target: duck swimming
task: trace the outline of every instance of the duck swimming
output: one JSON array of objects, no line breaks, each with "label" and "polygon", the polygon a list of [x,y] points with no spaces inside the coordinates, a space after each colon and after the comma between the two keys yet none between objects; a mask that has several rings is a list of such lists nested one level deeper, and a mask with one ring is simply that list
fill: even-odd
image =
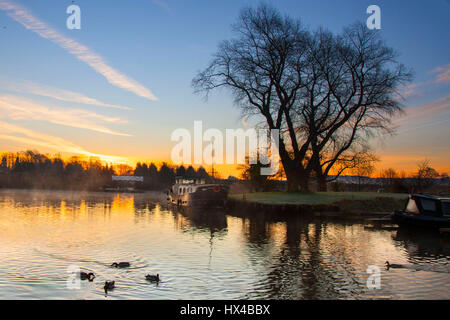
[{"label": "duck swimming", "polygon": [[104,290],[105,290],[105,294],[107,294],[107,291],[110,290],[114,289],[115,287],[115,281],[105,281]]},{"label": "duck swimming", "polygon": [[391,268],[404,268],[404,266],[399,264],[390,264],[389,261],[387,261],[385,262],[387,270],[389,270]]},{"label": "duck swimming", "polygon": [[123,268],[130,267],[130,263],[128,262],[121,262],[117,263],[115,262],[111,264],[111,267],[118,268]]},{"label": "duck swimming", "polygon": [[89,280],[91,282],[94,280],[95,276],[95,274],[91,272],[89,273],[84,272],[80,272],[79,275],[81,280]]},{"label": "duck swimming", "polygon": [[154,282],[158,282],[160,281],[159,274],[155,275],[146,274],[148,275],[145,276],[147,280]]}]

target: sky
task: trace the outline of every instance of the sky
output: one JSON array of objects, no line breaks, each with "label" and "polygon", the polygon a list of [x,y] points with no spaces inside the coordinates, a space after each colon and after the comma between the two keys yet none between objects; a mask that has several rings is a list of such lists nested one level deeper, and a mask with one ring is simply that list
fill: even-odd
[{"label": "sky", "polygon": [[[104,0],[0,0],[0,151],[20,151],[31,149],[51,154],[97,156],[106,161],[133,163],[138,160],[151,161],[169,161],[176,142],[171,141],[171,133],[180,127],[193,131],[194,121],[201,120],[204,128],[231,129],[245,128],[240,111],[227,91],[214,92],[207,100],[194,93],[191,85],[192,77],[207,66],[220,41],[232,38],[231,26],[244,6],[257,6],[261,1],[147,0],[108,1]],[[394,119],[397,129],[396,136],[370,141],[381,161],[377,169],[390,168],[413,171],[419,161],[426,159],[440,172],[450,172],[450,0],[335,1],[321,0],[279,0],[268,2],[283,13],[300,19],[305,26],[312,29],[323,26],[335,32],[356,21],[366,22],[366,7],[376,3],[381,9],[381,33],[386,42],[401,54],[399,60],[414,70],[414,81],[403,89],[405,115]],[[81,29],[68,30],[66,9],[73,3],[81,8]],[[235,167],[222,167],[223,175],[235,174]]]}]

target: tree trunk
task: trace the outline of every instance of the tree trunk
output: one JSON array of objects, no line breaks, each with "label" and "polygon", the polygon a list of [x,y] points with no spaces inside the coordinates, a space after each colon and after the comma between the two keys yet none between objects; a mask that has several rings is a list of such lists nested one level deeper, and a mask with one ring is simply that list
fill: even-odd
[{"label": "tree trunk", "polygon": [[320,175],[317,177],[318,187],[318,191],[325,192],[327,191],[327,185],[326,176],[324,175]]},{"label": "tree trunk", "polygon": [[288,161],[283,161],[283,164],[286,176],[288,188],[288,191],[292,192],[293,191],[305,191],[309,190],[309,178],[306,173],[304,169],[297,165],[291,160],[286,164],[284,163]]},{"label": "tree trunk", "polygon": [[309,189],[309,179],[305,176],[298,173],[300,172],[293,172],[289,174],[286,173],[287,178],[288,190],[289,192],[296,191],[308,191]]},{"label": "tree trunk", "polygon": [[323,172],[323,169],[319,159],[318,152],[316,152],[310,160],[313,166],[314,167],[312,167],[316,174],[318,187],[318,191],[322,192],[326,192],[327,190],[327,183],[326,179],[328,175],[327,174],[326,172]]}]

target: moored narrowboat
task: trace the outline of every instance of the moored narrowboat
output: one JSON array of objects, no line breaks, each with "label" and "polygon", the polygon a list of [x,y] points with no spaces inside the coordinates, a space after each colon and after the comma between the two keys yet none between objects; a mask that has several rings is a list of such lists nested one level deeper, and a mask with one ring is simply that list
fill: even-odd
[{"label": "moored narrowboat", "polygon": [[409,198],[404,210],[395,211],[392,215],[392,220],[400,225],[411,225],[436,228],[450,228],[450,198],[421,194],[412,194]]},{"label": "moored narrowboat", "polygon": [[167,199],[169,204],[183,207],[209,207],[207,208],[223,207],[226,205],[229,189],[227,185],[216,183],[206,184],[202,181],[190,181],[181,179],[177,179],[176,183],[168,190],[167,195],[168,195]]}]

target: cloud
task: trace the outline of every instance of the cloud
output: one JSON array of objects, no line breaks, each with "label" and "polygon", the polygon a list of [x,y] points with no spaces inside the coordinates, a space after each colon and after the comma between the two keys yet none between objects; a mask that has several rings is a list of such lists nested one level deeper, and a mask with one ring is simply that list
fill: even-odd
[{"label": "cloud", "polygon": [[37,84],[30,81],[25,81],[15,82],[9,79],[0,78],[0,85],[2,89],[24,93],[26,93],[48,97],[58,100],[63,101],[93,105],[104,107],[120,109],[127,110],[131,110],[130,107],[105,103],[93,98],[91,98],[79,93],[44,85]]},{"label": "cloud", "polygon": [[440,83],[449,83],[450,81],[450,64],[446,64],[448,65],[440,66],[432,70],[432,73],[437,73],[437,74],[435,82]]},{"label": "cloud", "polygon": [[166,1],[162,0],[152,0],[153,3],[159,6],[165,10],[170,13],[172,13],[172,12],[169,6]]},{"label": "cloud", "polygon": [[41,147],[68,153],[84,155],[90,157],[98,157],[104,161],[111,162],[123,162],[125,159],[121,157],[92,153],[73,143],[62,138],[44,134],[19,126],[8,123],[0,120],[0,139],[8,140],[24,144],[28,146],[34,146]]},{"label": "cloud", "polygon": [[402,98],[407,99],[414,97],[419,97],[423,96],[423,93],[417,92],[417,89],[424,85],[421,83],[413,83],[415,84],[406,85],[401,87],[400,90],[400,94]]},{"label": "cloud", "polygon": [[450,113],[450,95],[437,99],[429,103],[417,106],[410,107],[403,109],[406,113],[406,117],[401,118],[400,121],[404,122],[419,121],[425,118],[443,114]]},{"label": "cloud", "polygon": [[117,117],[109,117],[92,112],[80,109],[74,109],[51,107],[51,108],[21,97],[6,95],[0,96],[0,117],[3,117],[15,120],[33,120],[46,121],[57,124],[67,126],[86,129],[113,135],[130,136],[132,135],[113,131],[99,124],[99,122],[108,123],[125,123],[127,122]]},{"label": "cloud", "polygon": [[87,64],[106,78],[108,82],[115,86],[132,92],[141,97],[151,100],[158,100],[158,98],[148,89],[134,80],[116,70],[107,64],[101,56],[97,54],[89,48],[81,44],[75,40],[65,36],[49,26],[45,23],[30,13],[26,8],[7,0],[0,0],[0,9],[6,11],[9,16],[21,24],[26,28],[36,33],[40,36],[57,44],[68,52]]},{"label": "cloud", "polygon": [[410,107],[404,108],[406,115],[402,117],[395,120],[394,123],[397,127],[401,127],[398,133],[403,133],[409,131],[414,130],[425,127],[432,126],[438,126],[450,121],[449,114],[450,116],[450,95],[447,95],[431,102],[426,104]]}]

